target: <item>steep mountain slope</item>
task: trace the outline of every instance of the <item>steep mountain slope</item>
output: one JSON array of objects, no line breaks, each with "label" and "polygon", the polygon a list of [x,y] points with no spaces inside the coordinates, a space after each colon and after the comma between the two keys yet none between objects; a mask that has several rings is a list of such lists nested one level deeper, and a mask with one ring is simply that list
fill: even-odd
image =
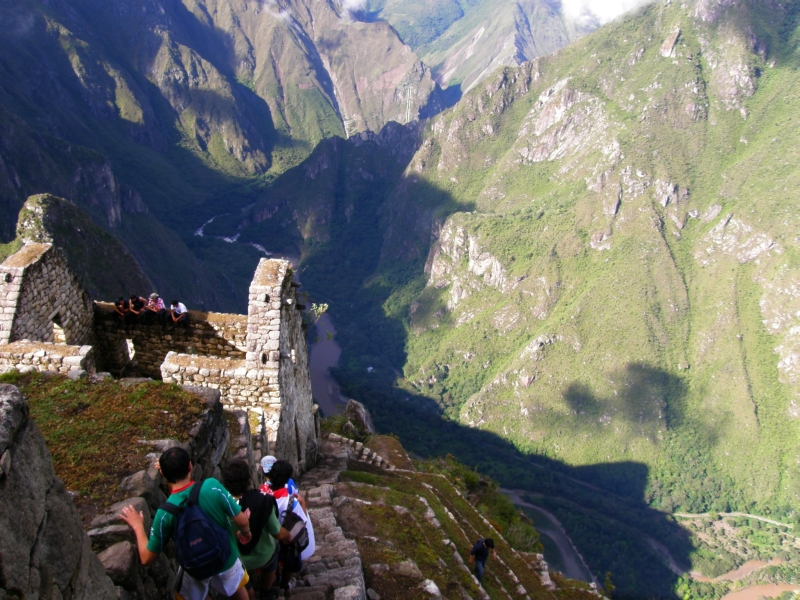
[{"label": "steep mountain slope", "polygon": [[[311,293],[329,302],[344,353],[338,377],[347,393],[368,403],[381,426],[401,434],[411,448],[422,453],[452,452],[492,470],[502,481],[543,494],[549,510],[570,516],[570,534],[593,550],[587,558],[595,574],[611,570],[625,595],[668,596],[682,570],[715,554],[695,552],[686,532],[664,518],[664,512],[736,511],[789,518],[800,491],[796,470],[800,441],[797,419],[797,208],[791,200],[797,189],[797,50],[798,4],[700,0],[690,4],[657,3],[554,54],[495,74],[413,138],[414,156],[405,171],[369,172],[382,142],[358,139],[317,154],[278,181],[251,213],[260,219],[238,221],[243,236],[255,242],[268,231],[283,231],[283,242],[297,244],[305,255],[303,277]],[[724,561],[743,562],[746,552]]]},{"label": "steep mountain slope", "polygon": [[556,55],[501,74],[452,113],[434,122],[432,144],[416,156],[410,169],[448,189],[455,198],[473,201],[477,212],[454,215],[444,223],[427,265],[428,283],[412,317],[406,377],[437,399],[464,424],[491,429],[525,449],[577,464],[621,459],[640,461],[653,468],[649,493],[655,504],[666,509],[793,504],[800,489],[793,467],[800,451],[794,404],[796,395],[793,294],[796,208],[789,200],[797,180],[793,131],[777,124],[791,118],[796,84],[792,41],[788,48],[770,23],[788,18],[785,7],[737,2],[728,10],[703,0],[689,9],[659,4]]},{"label": "steep mountain slope", "polygon": [[548,0],[497,1],[477,0],[446,0],[434,3],[414,1],[387,0],[380,2],[369,1],[369,17],[385,19],[397,30],[401,38],[419,53],[424,63],[432,67],[437,82],[444,88],[459,85],[462,91],[468,91],[502,66],[517,66],[526,61],[555,51],[596,27],[597,23],[593,21],[577,23],[564,16],[561,5]]},{"label": "steep mountain slope", "polygon": [[200,307],[241,311],[250,274],[260,252],[252,247],[232,248],[222,240],[193,238],[194,231],[215,214],[249,205],[264,185],[253,177],[282,171],[302,161],[323,138],[380,129],[391,120],[406,122],[417,118],[421,108],[435,105],[435,85],[428,70],[386,23],[359,23],[337,2],[287,2],[149,1],[135,5],[80,0],[69,2],[0,2],[0,236],[12,240],[17,213],[27,195],[47,192],[66,197],[88,211],[97,222],[125,242],[163,293],[175,294]]}]

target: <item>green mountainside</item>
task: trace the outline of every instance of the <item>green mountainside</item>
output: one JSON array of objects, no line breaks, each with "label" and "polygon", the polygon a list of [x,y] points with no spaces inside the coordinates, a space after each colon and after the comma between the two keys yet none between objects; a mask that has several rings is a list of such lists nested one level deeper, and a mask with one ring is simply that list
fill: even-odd
[{"label": "green mountainside", "polygon": [[247,286],[261,251],[248,245],[234,248],[223,240],[195,237],[194,232],[214,216],[252,204],[271,177],[301,162],[324,139],[380,129],[389,121],[407,122],[436,106],[438,91],[429,71],[386,23],[360,23],[337,3],[296,1],[288,4],[203,1],[164,3],[151,0],[136,5],[80,0],[68,4],[26,0],[0,4],[0,240],[12,240],[17,214],[28,195],[50,192],[69,199],[88,212],[97,223],[125,243],[162,294],[180,297],[195,307],[244,311]]},{"label": "green mountainside", "polygon": [[528,60],[556,51],[595,27],[594,22],[580,25],[563,16],[561,5],[545,0],[498,1],[494,0],[446,0],[434,3],[417,0],[369,0],[368,9],[370,17],[384,19],[395,28],[403,41],[410,45],[432,69],[436,80],[442,87],[459,86],[461,90],[468,91],[502,66],[517,66]]},{"label": "green mountainside", "polygon": [[[303,251],[303,280],[313,297],[329,302],[344,353],[337,376],[347,394],[367,403],[381,427],[398,433],[408,447],[421,454],[454,453],[559,515],[597,575],[611,570],[622,597],[717,596],[732,585],[679,578],[690,566],[710,572],[754,558],[775,558],[793,543],[779,535],[767,543],[743,524],[725,526],[742,533],[737,552],[714,550],[710,536],[677,524],[668,513],[741,512],[792,522],[800,488],[796,466],[799,459],[797,347],[798,281],[797,193],[798,3],[699,1],[685,5],[658,2],[603,28],[555,54],[494,74],[452,109],[432,119],[418,135],[405,131],[414,154],[404,171],[386,167],[387,147],[404,160],[407,145],[371,138],[321,146],[303,165],[282,175],[245,217],[225,224],[253,242],[271,235]],[[793,563],[777,574],[769,569],[754,576],[794,582],[797,571]]]}]

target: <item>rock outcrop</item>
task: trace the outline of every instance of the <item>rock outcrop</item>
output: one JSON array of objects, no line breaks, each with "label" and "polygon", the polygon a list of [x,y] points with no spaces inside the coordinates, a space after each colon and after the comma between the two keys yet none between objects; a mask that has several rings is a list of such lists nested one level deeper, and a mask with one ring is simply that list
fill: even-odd
[{"label": "rock outcrop", "polygon": [[117,598],[112,581],[106,575],[103,566],[91,549],[91,544],[81,525],[80,517],[60,479],[55,476],[52,459],[39,429],[29,418],[27,404],[16,386],[0,385],[0,511],[0,597],[39,598],[45,600],[113,600]]}]

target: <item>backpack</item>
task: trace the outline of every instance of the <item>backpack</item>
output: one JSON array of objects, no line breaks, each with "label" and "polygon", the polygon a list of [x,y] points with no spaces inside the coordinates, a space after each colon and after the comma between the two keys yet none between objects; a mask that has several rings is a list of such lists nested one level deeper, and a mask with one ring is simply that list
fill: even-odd
[{"label": "backpack", "polygon": [[246,544],[238,543],[238,547],[241,554],[250,555],[257,545],[268,521],[273,512],[277,512],[277,505],[274,498],[270,495],[263,494],[258,490],[253,489],[244,493],[240,499],[239,503],[243,511],[250,509],[250,514],[249,521],[252,534],[252,539]]},{"label": "backpack", "polygon": [[291,542],[288,544],[281,544],[281,550],[280,559],[283,563],[285,570],[289,572],[299,572],[302,566],[301,553],[308,547],[310,540],[305,520],[294,512],[297,501],[291,498],[291,503],[287,509],[283,514],[281,520],[281,525],[291,534]]},{"label": "backpack", "polygon": [[226,530],[206,515],[198,503],[202,482],[196,482],[188,498],[180,506],[167,502],[163,503],[160,508],[175,517],[173,532],[177,561],[189,575],[198,580],[204,580],[220,573],[230,557],[231,549],[229,534]]}]

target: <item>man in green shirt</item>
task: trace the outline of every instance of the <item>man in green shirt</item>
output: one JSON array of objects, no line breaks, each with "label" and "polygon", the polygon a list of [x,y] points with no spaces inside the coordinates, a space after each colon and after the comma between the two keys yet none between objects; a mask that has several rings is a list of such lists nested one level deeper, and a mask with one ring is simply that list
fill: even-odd
[{"label": "man in green shirt", "polygon": [[252,579],[247,590],[252,591],[251,600],[271,600],[277,597],[277,590],[271,590],[274,584],[280,551],[278,542],[291,543],[291,535],[279,522],[274,498],[256,489],[251,489],[251,475],[250,468],[246,461],[238,459],[228,463],[222,472],[222,478],[225,486],[246,511],[253,531],[253,541],[249,544],[240,547],[240,558]]},{"label": "man in green shirt", "polygon": [[[239,557],[236,540],[231,527],[231,521],[237,525],[239,540],[246,544],[251,538],[248,518],[231,495],[217,479],[209,478],[202,482],[198,504],[207,517],[229,533],[230,556],[219,573],[207,579],[199,580],[192,577],[187,573],[183,574],[176,591],[179,600],[205,600],[211,587],[228,597],[238,600],[249,600],[245,587],[248,581],[248,576]],[[145,532],[143,514],[129,506],[122,510],[122,517],[132,528],[136,535],[139,554],[143,565],[153,564],[173,533],[175,517],[163,509],[156,511],[149,538]],[[189,455],[182,447],[172,447],[160,456],[158,468],[168,483],[171,494],[167,502],[179,506],[185,502],[195,484],[192,480],[192,463]]]}]

